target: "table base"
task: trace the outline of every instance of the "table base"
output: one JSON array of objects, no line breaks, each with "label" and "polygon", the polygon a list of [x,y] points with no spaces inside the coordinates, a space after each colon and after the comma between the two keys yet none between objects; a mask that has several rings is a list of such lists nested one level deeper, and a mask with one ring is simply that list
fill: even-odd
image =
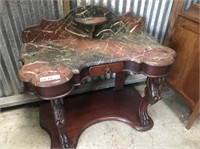
[{"label": "table base", "polygon": [[[88,127],[95,123],[107,120],[115,120],[123,122],[129,125],[135,129],[139,131],[144,131],[149,130],[153,125],[153,121],[149,116],[149,121],[148,125],[142,125],[139,115],[139,108],[143,98],[140,95],[134,88],[132,84],[124,87],[125,88],[120,90],[110,89],[106,89],[77,95],[69,96],[64,98],[64,102],[65,126],[64,130],[68,139],[68,146],[71,148],[75,148],[77,144],[79,137],[84,130]],[[40,124],[42,128],[46,130],[49,134],[51,138],[51,148],[61,148],[59,140],[59,134],[53,117],[53,113],[50,102],[45,102],[40,105],[40,112],[39,110],[40,118]]]}]

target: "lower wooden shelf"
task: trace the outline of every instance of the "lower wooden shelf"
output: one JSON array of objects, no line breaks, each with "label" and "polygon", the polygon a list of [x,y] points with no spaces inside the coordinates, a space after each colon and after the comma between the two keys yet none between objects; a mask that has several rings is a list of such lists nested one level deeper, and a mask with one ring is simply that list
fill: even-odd
[{"label": "lower wooden shelf", "polygon": [[[64,111],[66,124],[64,129],[69,141],[69,147],[76,147],[79,137],[84,130],[88,127],[95,123],[107,120],[115,120],[123,122],[129,125],[135,129],[139,131],[145,131],[151,129],[153,124],[151,117],[148,125],[144,126],[141,123],[139,116],[139,109],[142,99],[142,97],[137,92],[132,85],[128,85],[123,89],[120,90],[108,89],[86,93],[77,95],[69,96],[64,99]],[[58,131],[53,118],[53,114],[50,102],[45,102],[40,105],[40,124],[42,128],[46,130],[49,134],[51,138],[51,148],[60,148],[59,137]]]}]

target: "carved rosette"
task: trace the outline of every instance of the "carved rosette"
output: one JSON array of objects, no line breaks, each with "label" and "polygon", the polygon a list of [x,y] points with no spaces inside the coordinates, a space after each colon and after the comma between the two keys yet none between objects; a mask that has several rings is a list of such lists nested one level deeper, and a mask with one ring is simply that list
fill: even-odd
[{"label": "carved rosette", "polygon": [[160,87],[164,82],[164,77],[155,78],[149,77],[147,77],[145,91],[144,90],[145,94],[145,97],[144,95],[143,99],[140,104],[139,111],[139,118],[140,116],[142,126],[146,126],[151,125],[149,124],[153,122],[152,121],[148,114],[147,109],[148,105],[151,104],[151,105],[156,103],[158,101],[162,99],[160,92]]}]

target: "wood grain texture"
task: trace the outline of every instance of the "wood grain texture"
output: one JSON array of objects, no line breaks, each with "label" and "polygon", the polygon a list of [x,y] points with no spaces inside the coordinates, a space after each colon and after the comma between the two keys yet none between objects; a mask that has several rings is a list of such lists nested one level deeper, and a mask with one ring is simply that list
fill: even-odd
[{"label": "wood grain texture", "polygon": [[166,33],[164,41],[164,45],[169,46],[170,39],[172,35],[174,29],[175,23],[177,19],[179,13],[180,13],[184,3],[184,0],[174,0],[174,1],[170,15],[169,20],[168,28]]},{"label": "wood grain texture", "polygon": [[[74,96],[69,96],[64,99],[65,117],[66,121],[65,130],[70,142],[70,147],[74,148],[76,146],[79,137],[84,130],[93,124],[99,122],[107,120],[115,120],[123,122],[140,131],[144,131],[149,129],[153,126],[153,122],[150,118],[149,124],[145,126],[141,124],[138,111],[139,106],[142,100],[142,98],[132,86],[127,86],[122,90],[115,90],[111,89],[107,90],[103,90],[96,92],[92,92]],[[41,127],[45,129],[50,135],[52,141],[51,148],[60,148],[58,133],[55,123],[54,123],[52,110],[50,104],[47,102],[40,106],[40,123]]]},{"label": "wood grain texture", "polygon": [[66,15],[70,10],[70,0],[63,0],[63,14]]},{"label": "wood grain texture", "polygon": [[188,11],[181,13],[180,14],[176,22],[176,24],[172,37],[171,36],[170,47],[171,47],[177,52],[177,56],[175,61],[171,68],[171,72],[167,78],[167,80],[170,85],[182,98],[191,108],[193,111],[192,115],[188,122],[187,129],[189,129],[194,121],[194,117],[198,114],[197,111],[200,112],[195,108],[198,108],[199,100],[199,21],[200,19],[197,20],[196,15],[198,14],[199,10],[197,12],[197,8],[200,8],[193,5],[192,7],[188,9]]}]

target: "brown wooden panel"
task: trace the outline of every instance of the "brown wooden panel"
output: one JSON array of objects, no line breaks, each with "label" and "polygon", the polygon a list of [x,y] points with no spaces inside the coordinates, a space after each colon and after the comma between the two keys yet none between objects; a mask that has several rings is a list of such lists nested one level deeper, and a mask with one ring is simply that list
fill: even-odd
[{"label": "brown wooden panel", "polygon": [[177,56],[175,61],[171,68],[170,73],[170,74],[168,77],[169,82],[174,85],[178,88],[182,85],[180,80],[181,80],[186,77],[184,76],[188,71],[190,63],[190,57],[192,52],[194,48],[194,44],[191,43],[195,43],[193,42],[197,40],[197,34],[196,34],[185,28],[181,27],[177,27],[177,28],[172,38],[171,47],[177,52]]},{"label": "brown wooden panel", "polygon": [[195,119],[199,113],[198,109],[199,99],[199,24],[200,20],[198,14],[200,9],[200,5],[192,5],[187,11],[180,13],[177,23],[174,29],[174,33],[173,34],[170,42],[169,42],[171,47],[176,50],[177,54],[176,60],[174,64],[172,66],[171,72],[167,79],[168,82],[171,86],[182,98],[192,109],[193,111],[188,121],[187,128],[188,129],[190,128]]},{"label": "brown wooden panel", "polygon": [[190,30],[190,31],[198,34],[199,32],[199,26],[195,21],[191,20],[187,20],[183,17],[180,17],[178,21],[178,27],[181,27],[185,29]]},{"label": "brown wooden panel", "polygon": [[191,60],[189,70],[187,70],[191,73],[187,73],[185,76],[183,84],[180,90],[181,90],[182,93],[187,99],[191,104],[191,107],[194,108],[196,104],[199,100],[199,54],[198,43],[198,39],[196,42],[196,48],[193,49],[193,54],[191,56]]},{"label": "brown wooden panel", "polygon": [[198,13],[200,8],[200,4],[194,4],[186,11],[181,13],[180,15],[185,17],[186,19],[195,21],[199,23],[200,23],[200,20],[199,13]]},{"label": "brown wooden panel", "polygon": [[169,19],[170,21],[169,20],[168,31],[166,33],[164,41],[164,45],[169,46],[170,44],[169,42],[171,37],[173,33],[176,22],[179,12],[181,12],[182,6],[183,8],[184,0],[174,0],[172,8]]},{"label": "brown wooden panel", "polygon": [[63,0],[63,14],[66,15],[70,10],[70,0]]}]

